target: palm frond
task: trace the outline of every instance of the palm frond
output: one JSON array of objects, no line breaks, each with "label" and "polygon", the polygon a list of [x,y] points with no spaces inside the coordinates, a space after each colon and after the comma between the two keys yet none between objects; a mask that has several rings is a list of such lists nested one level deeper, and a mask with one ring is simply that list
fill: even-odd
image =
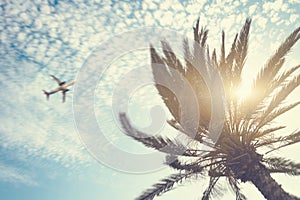
[{"label": "palm frond", "polygon": [[292,109],[298,105],[300,104],[300,101],[293,103],[279,108],[274,110],[270,112],[270,114],[265,113],[261,118],[257,117],[260,120],[257,120],[258,124],[255,131],[253,131],[253,134],[257,134],[257,131],[266,125],[271,122],[276,118],[281,115]]},{"label": "palm frond", "polygon": [[222,31],[222,40],[221,49],[221,53],[220,60],[219,61],[220,65],[224,65],[225,63],[225,33],[226,32]]},{"label": "palm frond", "polygon": [[[169,67],[174,69],[179,72],[183,75],[184,75],[184,68],[180,61],[176,56],[169,44],[168,42],[163,40],[161,43],[164,55],[165,55],[165,58],[161,58],[163,59],[165,64]],[[157,54],[156,56],[158,56]]]},{"label": "palm frond", "polygon": [[228,67],[230,71],[232,70],[233,62],[235,57],[236,51],[236,46],[238,38],[238,34],[236,34],[234,40],[232,44],[231,49],[229,53],[226,58],[227,67]]},{"label": "palm frond", "polygon": [[[255,130],[252,135],[256,134],[259,129],[266,125],[277,117],[293,108],[299,104],[297,103],[279,108],[270,112],[273,112],[269,114],[266,110],[262,114],[261,111],[266,107],[263,103],[262,105],[257,107],[257,113],[258,114],[254,113],[253,119],[249,126],[249,129],[254,126]],[[287,79],[297,70],[300,68],[300,64],[282,73],[275,78],[270,85],[270,91],[272,91],[277,88],[281,86],[285,86],[288,81]]]},{"label": "palm frond", "polygon": [[213,65],[217,66],[218,65],[217,60],[216,50],[214,48],[212,55],[212,61]]},{"label": "palm frond", "polygon": [[188,136],[192,136],[191,140],[192,139],[193,139],[201,143],[204,143],[204,139],[207,135],[207,131],[208,132],[204,127],[203,129],[200,125],[198,128],[198,132],[194,135],[192,135],[188,133],[184,129],[176,120],[172,119],[171,120],[167,120],[167,123],[175,129]]},{"label": "palm frond", "polygon": [[150,47],[151,55],[152,71],[156,85],[155,85],[159,93],[167,107],[171,113],[175,120],[179,122],[181,119],[180,120],[181,113],[179,107],[179,101],[175,94],[168,88],[163,85],[162,82],[163,77],[168,77],[168,79],[164,80],[163,84],[164,83],[168,81],[169,82],[164,85],[172,84],[171,83],[180,88],[181,88],[182,82],[180,79],[175,79],[169,76],[169,73],[165,64],[163,60],[157,53],[155,49],[152,46]]},{"label": "palm frond", "polygon": [[[288,95],[290,95],[293,90],[297,88],[300,84],[300,74],[299,74],[279,89],[279,90],[274,96],[268,104],[264,110],[261,118],[262,121],[273,111],[282,103],[282,101],[286,99]],[[279,108],[278,112],[273,116],[275,116],[281,113],[281,114],[284,113],[285,109],[287,111],[292,108],[299,104],[297,103],[295,104],[290,105],[292,106],[285,107],[282,109]],[[275,112],[272,113],[276,113],[276,110]]]},{"label": "palm frond", "polygon": [[268,86],[274,79],[278,73],[284,62],[284,58],[286,55],[298,40],[299,40],[300,36],[299,31],[300,33],[300,27],[299,27],[282,43],[275,53],[269,60],[259,73],[256,79],[252,88],[252,94],[256,97],[245,102],[245,109],[244,113],[246,114],[247,118],[252,116],[250,115],[257,110],[256,107],[259,106],[262,101],[272,93],[275,88],[269,87]]},{"label": "palm frond", "polygon": [[283,173],[291,175],[300,175],[300,163],[296,163],[288,159],[280,157],[272,157],[270,158],[266,158],[263,160],[269,167],[270,172],[273,173]]},{"label": "palm frond", "polygon": [[194,28],[193,26],[194,34],[194,40],[202,46],[200,47],[204,47],[205,46],[208,34],[208,30],[206,30],[203,26],[199,32],[199,26],[200,18],[198,18],[196,22],[196,26]]},{"label": "palm frond", "polygon": [[152,186],[152,188],[145,191],[144,191],[142,195],[136,198],[136,200],[151,200],[156,196],[158,196],[172,189],[176,183],[180,183],[184,180],[191,177],[192,176],[196,174],[192,173],[188,173],[182,174],[183,173],[179,173],[177,174],[173,174],[166,178],[161,180],[160,183],[158,183]]},{"label": "palm frond", "polygon": [[285,71],[280,74],[272,81],[271,86],[270,86],[272,90],[278,87],[287,80],[287,78],[291,76],[294,72],[300,68],[300,65],[293,67],[292,68]]},{"label": "palm frond", "polygon": [[210,196],[214,195],[214,193],[218,193],[218,190],[220,190],[220,188],[216,188],[216,185],[220,177],[210,177],[209,184],[209,185],[205,191],[203,193],[202,200],[209,200]]},{"label": "palm frond", "polygon": [[[202,126],[208,126],[210,119],[210,106],[202,106],[205,105],[210,105],[208,89],[203,79],[197,70],[192,65],[184,69],[178,60],[167,42],[162,42],[165,56],[165,58],[160,57],[157,53],[155,49],[151,47],[151,63],[154,80],[159,93],[175,120],[175,121],[179,123],[185,131],[184,133],[194,133],[187,136],[194,138],[195,132],[199,125]],[[199,114],[198,109],[194,108],[199,108],[203,117],[199,118]],[[200,121],[194,120],[198,118],[200,119]],[[182,72],[180,74],[176,71]]]},{"label": "palm frond", "polygon": [[265,153],[266,154],[267,154],[271,152],[290,145],[295,144],[299,142],[300,142],[300,131],[298,131],[286,136],[270,138],[272,139],[266,139],[261,142],[259,142],[254,146],[257,147],[268,146],[272,145],[276,143],[281,143],[281,144],[274,148],[273,148]]},{"label": "palm frond", "polygon": [[290,135],[283,137],[280,138],[279,142],[283,143],[282,144],[271,150],[265,153],[266,154],[267,154],[275,150],[281,149],[281,148],[289,146],[297,143],[300,142],[300,131],[299,131],[297,132],[296,132]]},{"label": "palm frond", "polygon": [[[208,127],[211,115],[211,106],[210,95],[208,87],[205,82],[205,81],[198,71],[193,65],[187,67],[185,77],[189,82],[191,85],[194,92],[197,96],[199,112],[201,113],[200,123],[199,124],[204,127]],[[201,64],[200,63],[204,64],[205,62],[206,61],[199,62],[201,61],[195,61],[195,63]],[[197,59],[199,59],[200,60],[199,55]],[[203,60],[205,59],[203,56]]]},{"label": "palm frond", "polygon": [[130,123],[125,113],[120,113],[119,115],[120,121],[126,134],[136,140],[142,143],[146,146],[160,151],[166,153],[178,155],[189,156],[198,156],[197,152],[191,151],[187,151],[186,147],[182,144],[176,141],[170,140],[172,139],[165,138],[158,136],[151,136],[135,129]]},{"label": "palm frond", "polygon": [[247,199],[244,194],[242,194],[238,185],[239,184],[238,180],[237,180],[232,176],[228,176],[227,179],[228,177],[228,181],[231,188],[235,194],[236,196],[236,200],[245,200]]},{"label": "palm frond", "polygon": [[280,126],[271,128],[261,131],[257,132],[254,138],[256,139],[262,137],[263,137],[278,130],[285,128],[287,126]]},{"label": "palm frond", "polygon": [[[187,40],[184,40],[185,59],[187,64],[186,68],[183,67],[179,60],[175,55],[169,44],[165,41],[162,42],[164,57],[159,56],[155,49],[151,46],[151,63],[154,80],[159,93],[177,123],[178,122],[184,129],[194,127],[192,123],[196,124],[195,119],[199,112],[194,108],[198,107],[200,111],[201,115],[200,121],[198,122],[201,127],[208,127],[210,119],[211,107],[210,95],[209,90],[202,76],[197,69],[200,67],[207,70],[207,59],[202,48],[196,45],[194,51],[198,55],[190,55],[190,52]],[[186,121],[186,125],[182,125],[182,121]],[[194,94],[196,99],[192,99]],[[206,35],[203,31],[202,35]],[[170,89],[166,87],[170,85]],[[184,110],[188,112],[181,112]]]},{"label": "palm frond", "polygon": [[238,125],[237,98],[233,93],[241,82],[241,74],[246,58],[248,47],[249,32],[251,23],[251,19],[248,18],[239,34],[236,35],[226,59],[225,58],[225,34],[223,30],[222,34],[221,55],[220,60],[218,66],[217,64],[219,70],[222,77],[223,83],[225,90],[226,95],[227,109],[230,123],[227,123],[228,129],[237,129]]},{"label": "palm frond", "polygon": [[247,53],[248,47],[249,32],[251,23],[251,19],[249,18],[247,18],[245,23],[239,35],[239,37],[237,41],[235,53],[235,65],[233,69],[233,73],[234,79],[235,84],[239,84],[241,80],[241,74],[245,61]]},{"label": "palm frond", "polygon": [[166,164],[175,169],[182,171],[182,170],[190,172],[197,173],[199,174],[204,172],[204,167],[200,165],[201,164],[197,162],[189,163],[182,163],[182,162],[178,160],[177,156],[173,155],[167,155],[166,158]]}]

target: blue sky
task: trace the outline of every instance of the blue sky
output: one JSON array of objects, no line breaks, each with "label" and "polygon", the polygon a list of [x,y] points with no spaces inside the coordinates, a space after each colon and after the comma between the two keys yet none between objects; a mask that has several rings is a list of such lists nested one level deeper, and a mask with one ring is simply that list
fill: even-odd
[{"label": "blue sky", "polygon": [[[300,25],[300,5],[298,1],[206,1],[189,0],[184,2],[179,0],[165,1],[161,0],[147,1],[62,1],[58,0],[38,1],[9,1],[3,0],[0,4],[0,111],[0,191],[1,199],[13,200],[26,199],[92,199],[132,199],[156,182],[173,171],[167,168],[155,169],[151,172],[135,174],[122,169],[114,169],[99,159],[89,147],[98,143],[83,144],[82,136],[78,130],[78,122],[74,117],[73,91],[68,92],[66,103],[62,104],[60,94],[52,95],[47,102],[41,90],[45,89],[49,90],[57,86],[48,74],[54,74],[63,80],[69,81],[79,77],[91,53],[99,47],[104,48],[102,54],[116,51],[111,45],[102,46],[114,36],[129,31],[141,30],[146,27],[155,27],[174,31],[192,38],[192,27],[199,15],[201,24],[209,29],[208,42],[211,48],[215,47],[219,49],[222,29],[226,32],[226,42],[228,47],[248,16],[253,19],[250,35],[250,48],[245,71],[245,88],[249,87],[251,80],[247,74],[255,74],[285,37]],[[138,49],[114,58],[98,79],[93,98],[96,119],[109,144],[130,154],[150,154],[154,152],[122,135],[112,108],[113,93],[123,77],[137,66],[150,70],[148,49]],[[134,125],[145,128],[151,121],[149,110],[154,105],[163,106],[154,88],[149,84],[143,89],[136,89],[128,101],[128,111]],[[205,180],[183,186],[157,199],[167,200],[176,198],[197,199],[205,184]],[[287,191],[300,196],[296,186],[300,184],[299,178],[283,176],[274,176]],[[286,131],[292,131],[298,128],[297,120],[300,109],[297,108],[277,121],[288,126]],[[299,64],[300,44],[297,44],[288,57],[285,67],[291,67]],[[299,162],[298,152],[300,147],[297,145],[277,154],[286,155]],[[250,198],[264,199],[252,185],[244,184],[245,193]],[[300,91],[298,90],[289,100],[299,99]],[[155,131],[173,132],[164,124],[163,128]],[[109,152],[105,147],[97,146],[99,152]],[[232,198],[233,194],[227,191],[223,198]],[[131,87],[129,83],[134,85],[135,78],[122,87]],[[132,38],[128,38],[123,44],[129,43]],[[86,116],[81,116],[80,120],[85,120]]]}]

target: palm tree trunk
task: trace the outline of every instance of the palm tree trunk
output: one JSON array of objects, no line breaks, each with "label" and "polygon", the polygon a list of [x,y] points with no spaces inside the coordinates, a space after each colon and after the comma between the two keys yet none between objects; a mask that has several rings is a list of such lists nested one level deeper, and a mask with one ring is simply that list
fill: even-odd
[{"label": "palm tree trunk", "polygon": [[252,171],[251,176],[248,176],[248,180],[252,182],[256,187],[263,195],[267,200],[300,200],[300,198],[291,195],[282,189],[281,185],[276,182],[271,176],[269,171],[266,168],[266,167],[259,163],[254,165],[251,171]]}]

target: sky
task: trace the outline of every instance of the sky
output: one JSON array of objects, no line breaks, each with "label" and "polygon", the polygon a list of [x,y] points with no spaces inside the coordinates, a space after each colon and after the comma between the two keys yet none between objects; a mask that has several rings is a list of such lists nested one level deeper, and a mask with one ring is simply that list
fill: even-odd
[{"label": "sky", "polygon": [[[300,25],[300,2],[295,0],[283,1],[202,1],[198,0],[111,1],[107,0],[87,1],[82,0],[14,1],[2,0],[0,4],[0,123],[0,199],[10,200],[59,199],[89,200],[104,199],[133,199],[159,180],[175,172],[162,165],[162,155],[146,148],[123,134],[118,121],[118,111],[127,111],[134,126],[157,134],[165,132],[172,134],[176,134],[164,121],[168,114],[151,81],[149,41],[159,47],[158,41],[164,36],[174,43],[183,41],[181,37],[192,37],[192,28],[199,16],[201,25],[209,29],[208,45],[212,48],[220,49],[221,31],[225,30],[227,51],[235,35],[239,31],[247,17],[252,17],[250,36],[249,53],[243,74],[245,91],[249,88],[252,79],[283,40]],[[207,179],[189,182],[157,198],[158,200],[182,199],[192,200],[199,199],[207,183]],[[49,74],[54,74],[63,81],[79,80],[67,94],[66,103],[61,103],[61,94],[53,94],[48,102],[41,90],[51,90],[57,86]],[[299,177],[277,175],[273,177],[289,192],[300,197],[300,192],[297,187],[300,183]],[[276,120],[287,126],[284,132],[291,132],[297,129],[300,108],[298,107]],[[299,42],[288,55],[285,69],[299,64],[300,44]],[[244,194],[251,199],[264,199],[252,184],[241,184]],[[299,144],[276,153],[299,162]],[[222,199],[234,199],[233,193],[225,191]],[[288,98],[292,101],[299,99],[300,89]],[[151,128],[151,123],[160,124]],[[150,163],[148,157],[155,160]]]}]

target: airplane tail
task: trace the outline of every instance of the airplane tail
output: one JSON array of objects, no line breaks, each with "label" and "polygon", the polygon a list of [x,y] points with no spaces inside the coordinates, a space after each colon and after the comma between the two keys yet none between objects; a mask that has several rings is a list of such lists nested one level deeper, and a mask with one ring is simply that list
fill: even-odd
[{"label": "airplane tail", "polygon": [[43,91],[46,96],[47,100],[49,100],[50,93],[46,92],[48,91],[43,90]]}]

